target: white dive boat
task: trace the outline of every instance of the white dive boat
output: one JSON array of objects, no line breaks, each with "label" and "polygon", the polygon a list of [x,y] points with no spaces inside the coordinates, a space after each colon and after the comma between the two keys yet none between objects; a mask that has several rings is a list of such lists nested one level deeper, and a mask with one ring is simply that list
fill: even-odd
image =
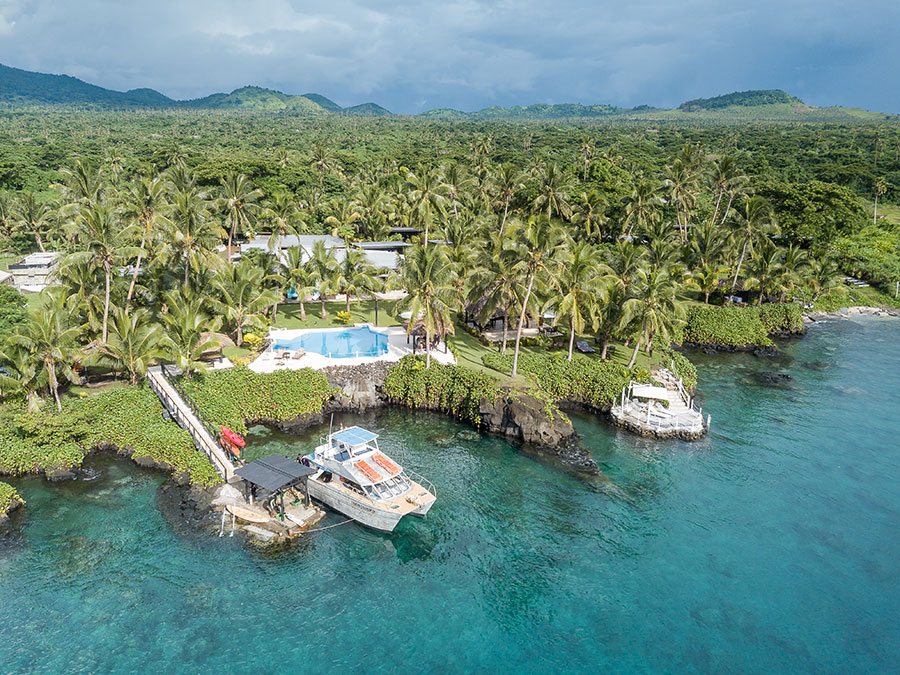
[{"label": "white dive boat", "polygon": [[[422,477],[407,471],[379,450],[376,434],[356,426],[328,434],[327,441],[304,458],[318,472],[308,478],[309,495],[335,510],[371,528],[386,532],[392,532],[402,517],[408,515],[424,517],[436,500],[436,492],[433,485]],[[411,474],[420,482],[412,479]]]}]

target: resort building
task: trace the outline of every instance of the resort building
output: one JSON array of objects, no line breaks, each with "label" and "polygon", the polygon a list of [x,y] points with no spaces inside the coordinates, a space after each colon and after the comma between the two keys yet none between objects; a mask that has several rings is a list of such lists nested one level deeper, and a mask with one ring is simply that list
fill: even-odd
[{"label": "resort building", "polygon": [[61,253],[57,252],[37,252],[28,255],[17,263],[9,265],[9,270],[13,277],[13,285],[20,291],[26,293],[31,292],[35,293],[40,292],[53,283],[53,274],[58,266]]},{"label": "resort building", "polygon": [[[304,251],[304,260],[308,260],[311,256],[314,245],[320,241],[324,243],[326,249],[334,250],[338,262],[343,261],[347,245],[343,239],[327,235],[283,235],[278,237],[275,249],[281,257],[286,249],[299,246]],[[399,268],[400,260],[399,252],[407,245],[402,242],[365,242],[351,245],[362,249],[370,262],[377,267],[395,270]],[[253,249],[270,252],[270,237],[266,235],[260,235],[240,245],[241,254]]]},{"label": "resort building", "polygon": [[0,285],[6,285],[13,286],[13,275],[7,272],[0,270]]}]

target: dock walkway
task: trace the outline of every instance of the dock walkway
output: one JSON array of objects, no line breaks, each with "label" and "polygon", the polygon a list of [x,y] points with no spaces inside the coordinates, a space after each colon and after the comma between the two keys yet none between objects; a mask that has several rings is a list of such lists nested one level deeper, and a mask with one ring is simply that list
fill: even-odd
[{"label": "dock walkway", "polygon": [[232,482],[235,478],[235,467],[223,449],[218,436],[219,432],[206,420],[177,383],[172,378],[173,372],[170,366],[155,366],[148,369],[147,378],[151,388],[157,395],[170,416],[186,431],[190,434],[196,447],[206,455],[221,478],[227,482]]},{"label": "dock walkway", "polygon": [[[647,386],[633,381],[623,388],[620,400],[612,406],[610,413],[617,424],[636,433],[664,438],[669,437],[678,437],[691,440],[701,437],[709,431],[711,416],[704,420],[701,408],[697,408],[690,393],[684,388],[682,380],[667,369],[660,369],[653,377],[661,387]],[[661,405],[656,401],[665,401],[667,405]]]}]

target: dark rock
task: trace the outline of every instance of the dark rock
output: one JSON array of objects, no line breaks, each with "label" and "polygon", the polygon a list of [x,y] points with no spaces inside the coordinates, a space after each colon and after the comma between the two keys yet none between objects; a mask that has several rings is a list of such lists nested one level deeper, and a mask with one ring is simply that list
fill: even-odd
[{"label": "dark rock", "polygon": [[767,371],[760,371],[753,374],[753,378],[757,383],[769,386],[781,388],[787,388],[793,383],[794,379],[790,374]]},{"label": "dark rock", "polygon": [[60,468],[45,470],[45,475],[48,481],[53,482],[58,482],[71,480],[75,480],[77,476],[73,470]]},{"label": "dark rock", "polygon": [[831,367],[831,363],[824,361],[817,360],[819,361],[814,361],[804,362],[804,366],[809,369],[814,370],[822,371],[827,369]]},{"label": "dark rock", "polygon": [[132,459],[137,465],[146,468],[158,469],[169,472],[173,472],[173,467],[169,464],[165,462],[157,460],[149,456],[133,456]]},{"label": "dark rock", "polygon": [[773,356],[779,353],[777,349],[774,345],[772,346],[759,346],[754,348],[752,352],[754,356],[758,357],[765,356]]},{"label": "dark rock", "polygon": [[218,526],[218,515],[213,504],[219,486],[207,489],[189,485],[180,485],[174,482],[167,481],[157,489],[157,505],[172,528],[181,535],[194,536],[204,529],[211,529]]}]

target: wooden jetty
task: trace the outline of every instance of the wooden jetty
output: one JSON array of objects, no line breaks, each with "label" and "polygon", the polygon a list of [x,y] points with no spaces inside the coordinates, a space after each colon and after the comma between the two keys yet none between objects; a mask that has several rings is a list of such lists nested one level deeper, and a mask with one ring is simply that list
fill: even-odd
[{"label": "wooden jetty", "polygon": [[223,436],[221,430],[210,422],[176,380],[179,370],[164,365],[148,368],[147,378],[151,388],[158,396],[169,416],[190,435],[196,447],[207,456],[217,473],[225,482],[214,504],[222,509],[222,533],[229,518],[234,530],[241,522],[241,527],[264,541],[294,537],[306,530],[325,516],[324,511],[312,505],[305,489],[306,478],[312,470],[286,458],[278,456],[245,464],[239,460],[237,468],[229,450],[231,446]]}]

